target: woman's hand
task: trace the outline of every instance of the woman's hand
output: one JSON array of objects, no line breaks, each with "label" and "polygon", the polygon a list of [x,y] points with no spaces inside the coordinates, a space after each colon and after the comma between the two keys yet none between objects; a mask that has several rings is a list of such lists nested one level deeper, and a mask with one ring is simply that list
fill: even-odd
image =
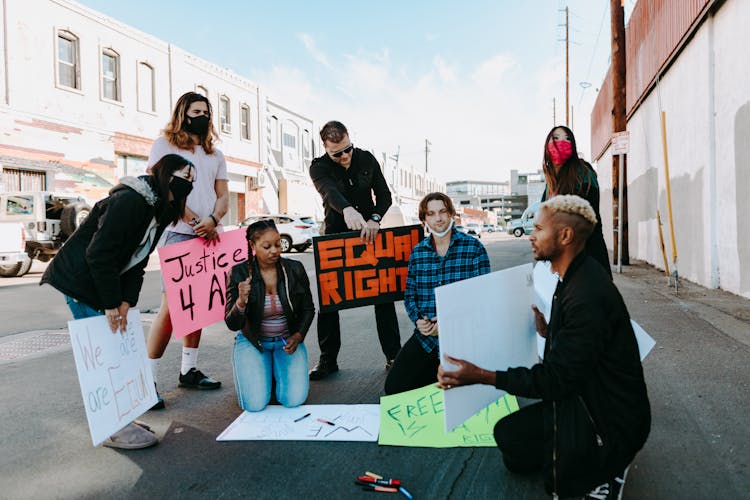
[{"label": "woman's hand", "polygon": [[543,313],[534,305],[532,305],[532,309],[534,313],[535,317],[535,322],[536,330],[541,337],[546,338],[547,336],[547,323]]},{"label": "woman's hand", "polygon": [[127,327],[127,315],[130,307],[127,302],[123,301],[118,308],[105,309],[105,315],[108,321],[110,328],[114,334],[120,331],[125,332]]},{"label": "woman's hand", "polygon": [[286,340],[286,345],[282,348],[286,353],[290,355],[294,353],[299,345],[303,340],[302,335],[298,332],[290,336]]},{"label": "woman's hand", "polygon": [[247,305],[249,299],[250,285],[251,281],[251,277],[249,277],[238,284],[238,297],[235,304],[240,309],[244,309]]}]

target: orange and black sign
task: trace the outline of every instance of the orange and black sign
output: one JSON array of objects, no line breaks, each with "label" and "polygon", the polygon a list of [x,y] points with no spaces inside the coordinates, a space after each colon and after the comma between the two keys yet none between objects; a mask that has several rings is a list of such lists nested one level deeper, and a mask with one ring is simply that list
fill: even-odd
[{"label": "orange and black sign", "polygon": [[402,300],[406,285],[408,263],[412,249],[423,237],[423,230],[420,225],[381,229],[373,243],[367,244],[361,240],[359,231],[334,234],[313,238],[319,303],[320,313],[375,304]]}]

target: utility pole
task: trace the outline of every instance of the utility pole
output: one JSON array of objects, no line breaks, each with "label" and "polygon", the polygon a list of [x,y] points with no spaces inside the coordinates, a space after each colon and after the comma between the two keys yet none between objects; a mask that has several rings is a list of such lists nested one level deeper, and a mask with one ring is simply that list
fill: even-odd
[{"label": "utility pole", "polygon": [[552,126],[554,127],[557,125],[556,116],[556,98],[553,97],[553,122]]},{"label": "utility pole", "polygon": [[429,172],[428,171],[428,155],[430,151],[429,147],[432,144],[428,141],[430,140],[425,139],[425,173]]},{"label": "utility pole", "polygon": [[[625,131],[627,127],[626,112],[626,63],[624,13],[623,0],[610,0],[611,23],[612,79],[613,100],[612,105],[612,133]],[[621,166],[617,155],[612,155],[612,168],[613,226],[614,230],[613,239],[613,263],[617,263],[619,259],[622,264],[629,265],[628,236],[628,230],[627,215],[628,211],[627,196],[627,155],[619,155],[623,160]],[[623,228],[619,238],[622,244],[620,249],[617,231],[618,225]],[[618,212],[622,213],[623,221],[619,220]],[[622,190],[622,199],[618,196]]]},{"label": "utility pole", "polygon": [[565,11],[565,61],[566,65],[565,86],[565,90],[566,122],[566,126],[570,127],[569,114],[569,44],[569,10],[566,4]]}]

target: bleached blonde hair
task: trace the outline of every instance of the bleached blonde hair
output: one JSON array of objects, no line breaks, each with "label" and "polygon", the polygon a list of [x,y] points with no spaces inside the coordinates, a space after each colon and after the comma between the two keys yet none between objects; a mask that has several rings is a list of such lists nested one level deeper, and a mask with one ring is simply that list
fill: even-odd
[{"label": "bleached blonde hair", "polygon": [[596,214],[590,203],[586,200],[576,195],[558,195],[553,197],[541,204],[541,209],[545,209],[549,211],[558,226],[567,226],[572,228],[576,236],[576,240],[585,242],[591,234],[597,222]]},{"label": "bleached blonde hair", "polygon": [[576,195],[556,195],[542,204],[541,207],[546,207],[553,213],[563,213],[582,216],[587,221],[593,225],[597,223],[596,213],[588,201]]}]

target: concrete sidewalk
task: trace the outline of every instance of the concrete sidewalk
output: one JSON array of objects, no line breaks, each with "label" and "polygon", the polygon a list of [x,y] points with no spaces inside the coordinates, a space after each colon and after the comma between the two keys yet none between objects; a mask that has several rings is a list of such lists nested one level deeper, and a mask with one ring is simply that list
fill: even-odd
[{"label": "concrete sidewalk", "polygon": [[615,276],[615,281],[625,299],[632,318],[641,324],[656,340],[656,346],[643,363],[652,409],[652,427],[649,439],[639,455],[625,491],[627,498],[750,498],[750,428],[748,421],[750,402],[750,300],[719,290],[709,290],[684,280],[680,282],[678,291],[668,286],[665,275],[647,264],[638,263],[623,268],[623,274]]}]

